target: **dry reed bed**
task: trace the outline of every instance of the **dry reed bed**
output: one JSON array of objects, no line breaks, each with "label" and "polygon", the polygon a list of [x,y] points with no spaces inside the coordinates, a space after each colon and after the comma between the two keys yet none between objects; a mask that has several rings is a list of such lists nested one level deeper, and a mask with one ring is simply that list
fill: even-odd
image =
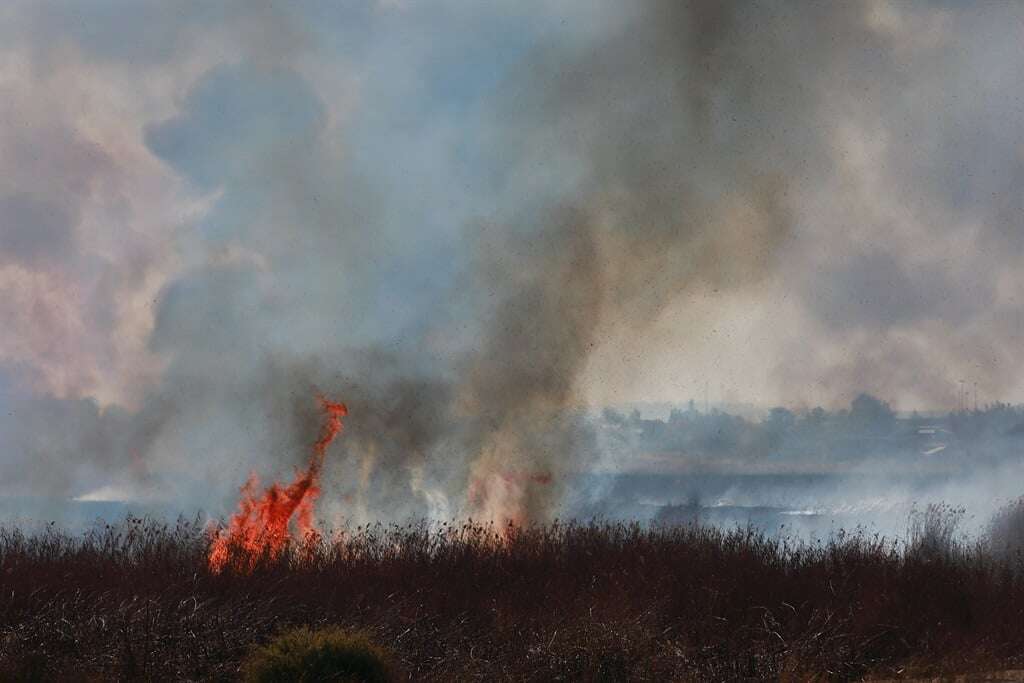
[{"label": "dry reed bed", "polygon": [[311,548],[296,548],[277,558],[264,558],[250,571],[209,572],[206,561],[210,535],[197,520],[168,524],[136,518],[74,537],[52,527],[30,536],[12,528],[0,531],[0,676],[45,680],[232,680],[246,651],[286,625],[331,623],[367,630],[392,652],[414,680],[624,680],[849,679],[1011,667],[1024,653],[1024,580],[1017,557],[955,539],[955,511],[931,507],[904,544],[858,532],[813,543],[762,534],[752,529],[723,530],[698,526],[661,528],[619,523],[555,524],[511,531],[473,523],[358,528]]}]

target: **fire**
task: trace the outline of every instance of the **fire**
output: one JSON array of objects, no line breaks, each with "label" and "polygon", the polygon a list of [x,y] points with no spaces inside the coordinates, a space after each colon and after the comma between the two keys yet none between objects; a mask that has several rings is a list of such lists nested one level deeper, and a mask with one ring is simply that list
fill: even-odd
[{"label": "fire", "polygon": [[552,482],[552,475],[547,471],[534,472],[505,469],[498,469],[488,471],[476,472],[471,476],[467,498],[470,504],[477,514],[505,529],[522,527],[530,520],[526,505],[530,487],[539,485],[546,486]]},{"label": "fire", "polygon": [[320,493],[319,480],[323,463],[328,447],[342,430],[342,417],[348,413],[346,405],[319,397],[326,418],[320,434],[313,447],[313,454],[307,467],[297,472],[293,481],[286,486],[276,481],[260,494],[258,477],[254,471],[242,487],[238,510],[226,527],[216,531],[210,549],[208,559],[210,570],[220,572],[227,564],[237,562],[244,568],[250,568],[262,556],[277,557],[293,538],[290,527],[294,516],[296,531],[295,538],[300,542],[310,544],[320,539],[314,520],[314,504]]}]

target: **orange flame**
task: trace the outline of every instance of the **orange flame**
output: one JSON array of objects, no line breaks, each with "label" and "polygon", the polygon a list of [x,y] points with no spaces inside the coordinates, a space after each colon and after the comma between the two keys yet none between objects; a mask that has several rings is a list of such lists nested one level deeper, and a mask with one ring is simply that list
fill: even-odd
[{"label": "orange flame", "polygon": [[230,563],[237,564],[243,569],[251,569],[260,558],[266,556],[273,558],[279,556],[291,539],[290,527],[291,519],[295,517],[297,532],[296,537],[300,542],[311,544],[320,539],[314,520],[314,503],[320,494],[319,477],[328,447],[342,430],[342,417],[348,413],[346,405],[319,397],[326,419],[319,437],[313,447],[313,455],[307,467],[297,472],[293,482],[286,486],[276,482],[270,485],[262,494],[258,495],[259,482],[256,473],[252,473],[242,488],[238,511],[232,516],[227,527],[216,531],[209,551],[208,560],[211,571],[218,573]]}]

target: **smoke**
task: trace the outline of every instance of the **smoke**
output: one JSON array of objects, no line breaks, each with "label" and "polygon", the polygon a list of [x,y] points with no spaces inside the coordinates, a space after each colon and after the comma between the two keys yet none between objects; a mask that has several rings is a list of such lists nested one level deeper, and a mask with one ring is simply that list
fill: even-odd
[{"label": "smoke", "polygon": [[[500,136],[504,150],[526,149],[516,163],[528,168],[560,163],[576,170],[568,188],[550,201],[517,209],[513,222],[481,230],[479,264],[472,288],[484,300],[480,348],[469,360],[459,391],[466,410],[486,415],[490,421],[471,469],[489,518],[544,519],[554,511],[561,491],[547,487],[547,477],[559,482],[597,458],[593,439],[577,432],[578,423],[560,430],[559,437],[543,444],[538,438],[570,408],[582,405],[580,378],[602,335],[625,329],[639,336],[671,302],[689,297],[694,283],[730,290],[755,284],[772,263],[775,250],[785,242],[791,220],[786,204],[787,178],[784,167],[762,168],[767,150],[757,141],[765,138],[714,130],[714,98],[739,86],[751,65],[731,54],[730,44],[743,38],[732,20],[733,9],[724,3],[651,3],[608,38],[577,52],[546,49],[509,83]],[[755,96],[734,98],[730,111],[746,120],[766,116]],[[508,470],[543,473],[543,481],[508,480]],[[728,178],[722,187],[708,182]]]},{"label": "smoke", "polygon": [[[1010,96],[1000,68],[985,87],[963,80],[970,64],[996,65],[998,54],[951,51],[951,24],[964,23],[973,46],[1009,9],[966,15],[945,9],[863,2],[793,7],[748,3],[652,0],[638,4],[532,3],[502,11],[445,2],[434,8],[384,6],[337,12],[314,5],[164,9],[143,2],[130,12],[90,11],[52,51],[42,45],[69,16],[61,3],[17,10],[30,69],[7,67],[24,89],[48,69],[65,74],[50,90],[71,81],[77,64],[119,102],[135,102],[122,139],[112,132],[117,108],[93,119],[60,121],[75,157],[45,161],[37,176],[71,177],[70,191],[38,192],[29,178],[0,190],[0,281],[31,282],[12,310],[20,340],[59,337],[63,345],[0,343],[13,404],[39,418],[10,426],[19,453],[47,453],[30,485],[60,495],[77,495],[110,479],[181,504],[225,512],[252,467],[268,480],[303,462],[318,428],[317,393],[349,405],[346,433],[326,462],[323,509],[333,520],[465,513],[492,519],[543,520],[559,515],[578,475],[610,457],[584,415],[587,407],[647,397],[680,400],[710,371],[768,400],[842,403],[863,389],[905,405],[953,392],[951,380],[971,371],[987,394],[1010,392],[1020,379],[1005,370],[1019,336],[1012,180],[1020,175],[1012,125],[996,116]],[[119,266],[80,307],[60,308],[98,261]],[[39,446],[37,423],[70,422],[68,438],[89,448]],[[122,218],[136,229],[129,247],[87,229]],[[941,94],[949,79],[966,95],[981,87],[985,116]],[[978,172],[962,183],[949,159]],[[82,400],[73,421],[57,403]],[[970,142],[999,160],[987,167]],[[131,83],[146,83],[144,96],[129,95]],[[26,456],[12,457],[3,467],[23,468]],[[69,343],[81,329],[88,350]],[[989,251],[964,249],[976,237]]]},{"label": "smoke", "polygon": [[[744,164],[737,152],[723,169],[705,117],[715,83],[727,80],[729,65],[715,66],[710,79],[692,60],[714,60],[729,29],[719,8],[697,7],[668,27],[661,7],[577,55],[542,50],[501,86],[527,105],[525,113],[498,108],[490,113],[498,157],[527,131],[568,133],[577,118],[593,112],[576,140],[547,147],[550,158],[571,157],[586,171],[544,201],[466,223],[471,258],[455,277],[456,305],[409,318],[408,340],[391,349],[377,345],[381,329],[335,339],[332,332],[359,320],[372,327],[384,275],[374,262],[392,255],[387,233],[370,237],[359,221],[373,221],[374,205],[350,189],[352,178],[323,147],[325,109],[305,79],[292,69],[247,66],[213,71],[192,88],[179,115],[146,131],[150,148],[203,188],[221,187],[222,196],[202,230],[239,256],[207,263],[166,289],[156,320],[153,347],[174,358],[159,390],[158,414],[186,433],[245,431],[228,452],[299,454],[310,430],[313,388],[348,401],[353,417],[335,480],[348,493],[341,498],[372,508],[367,517],[393,507],[414,478],[424,476],[456,510],[501,521],[543,519],[556,514],[567,478],[594,457],[592,436],[571,410],[581,408],[579,378],[604,329],[643,326],[697,281],[728,289],[756,282],[786,234],[785,179]],[[448,343],[443,331],[455,318],[474,328],[473,339],[446,352],[414,350],[424,344]],[[700,187],[709,174],[730,175],[736,168],[743,174],[720,191]],[[544,77],[554,63],[572,65],[574,89],[566,92],[564,79]],[[610,111],[594,100],[616,89],[635,97]],[[653,40],[645,49],[621,43],[640,28]],[[180,465],[181,453],[166,456],[168,471]],[[509,169],[537,162],[526,158],[508,161]],[[697,36],[688,28],[691,18],[705,29]],[[605,54],[617,54],[626,64],[610,63]],[[654,73],[637,81],[645,63]],[[709,42],[708,29],[724,34]],[[219,445],[220,433],[203,440]]]},{"label": "smoke", "polygon": [[[160,413],[191,435],[213,429],[194,425],[192,415],[234,430],[259,418],[230,448],[276,453],[298,452],[310,421],[308,404],[313,386],[345,400],[353,411],[344,470],[357,485],[347,498],[364,501],[370,490],[378,514],[426,471],[455,509],[497,520],[541,520],[557,514],[566,479],[595,457],[594,440],[575,411],[582,407],[579,378],[605,331],[642,328],[697,283],[727,289],[753,285],[769,267],[789,227],[785,168],[767,164],[754,135],[720,136],[712,125],[714,98],[721,89],[737,88],[747,65],[727,48],[742,35],[721,5],[695,5],[683,11],[659,3],[597,44],[567,53],[545,46],[501,83],[521,107],[497,106],[489,114],[496,160],[524,141],[524,157],[503,162],[504,171],[569,160],[578,171],[548,196],[466,223],[471,259],[454,274],[454,305],[411,317],[396,349],[379,346],[380,329],[334,339],[333,331],[358,320],[372,328],[383,281],[375,261],[393,256],[387,233],[370,236],[362,221],[373,223],[374,204],[350,189],[353,179],[324,148],[325,108],[300,73],[255,65],[213,70],[191,89],[178,116],[146,129],[149,147],[201,188],[222,188],[218,204],[199,229],[238,256],[228,262],[210,261],[166,288],[151,343],[173,359],[160,388]],[[432,354],[412,349],[440,341],[453,319],[471,326],[473,339]],[[732,109],[746,118],[759,117],[757,98],[734,98]],[[188,404],[187,413],[167,409],[167,403]],[[511,180],[501,193],[520,193]]]}]

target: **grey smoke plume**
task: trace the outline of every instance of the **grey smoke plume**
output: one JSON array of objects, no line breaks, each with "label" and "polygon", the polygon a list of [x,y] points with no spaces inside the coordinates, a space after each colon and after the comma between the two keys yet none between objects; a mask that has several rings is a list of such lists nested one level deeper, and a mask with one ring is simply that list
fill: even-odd
[{"label": "grey smoke plume", "polygon": [[[745,88],[751,64],[729,51],[744,35],[726,7],[716,4],[685,7],[655,3],[599,44],[564,52],[557,46],[541,49],[502,84],[510,105],[491,109],[497,157],[522,144],[522,156],[499,164],[509,174],[538,163],[566,164],[576,170],[556,192],[466,225],[473,253],[457,283],[456,314],[439,306],[395,349],[379,347],[372,332],[366,345],[333,339],[332,328],[377,314],[369,304],[385,275],[372,263],[388,248],[387,235],[370,237],[362,221],[373,221],[372,206],[361,212],[363,199],[342,189],[348,180],[322,151],[324,110],[298,73],[255,66],[212,72],[190,91],[182,115],[147,130],[150,147],[201,185],[225,188],[208,230],[254,262],[207,265],[174,283],[163,296],[152,343],[174,358],[159,391],[159,413],[188,434],[243,430],[231,446],[256,452],[302,454],[311,433],[314,391],[349,400],[352,415],[345,449],[349,486],[379,514],[409,489],[409,478],[427,475],[453,510],[493,519],[540,520],[556,514],[565,481],[594,457],[592,439],[572,411],[580,408],[579,377],[605,329],[640,329],[697,283],[728,289],[752,285],[770,266],[789,229],[786,164],[770,162],[769,136],[740,128],[720,130],[714,124],[715,97],[730,96],[730,111],[744,120],[766,119],[770,110]],[[439,357],[412,350],[429,340],[442,339],[453,318],[469,322],[474,339]]]},{"label": "grey smoke plume", "polygon": [[[580,412],[593,392],[612,402],[635,357],[660,368],[652,343],[665,319],[711,296],[710,322],[739,302],[768,320],[729,347],[755,359],[769,398],[843,403],[862,389],[907,404],[953,391],[951,380],[971,370],[988,394],[1011,391],[1019,375],[1005,371],[1020,338],[1020,310],[1012,275],[1020,252],[1015,228],[1016,120],[999,116],[1014,97],[998,55],[978,49],[1013,10],[1002,8],[969,13],[938,7],[863,2],[805,5],[653,0],[639,3],[536,5],[501,12],[452,4],[336,14],[318,6],[166,10],[142,2],[134,12],[96,12],[64,37],[65,53],[39,47],[68,16],[60,3],[25,12],[38,72],[60,68],[71,53],[114,82],[132,64],[149,88],[130,136],[155,179],[172,178],[196,205],[191,212],[166,212],[159,236],[120,253],[114,238],[94,246],[87,231],[130,212],[110,198],[134,194],[118,154],[81,154],[99,180],[53,197],[25,191],[33,182],[0,188],[0,263],[46,272],[63,262],[75,273],[114,252],[124,269],[99,283],[87,320],[115,341],[125,319],[153,321],[139,355],[161,359],[159,370],[117,366],[121,376],[146,378],[130,411],[79,404],[72,429],[98,435],[73,456],[64,446],[44,450],[53,461],[77,460],[81,473],[31,476],[32,486],[65,494],[119,478],[180,503],[226,510],[250,467],[276,478],[304,459],[316,432],[318,391],[350,403],[346,434],[329,464],[325,509],[347,517],[464,514],[543,520],[557,514],[571,479],[602,455]],[[37,356],[6,344],[4,386],[41,385]],[[31,301],[11,313],[34,321],[33,336],[72,338],[55,303],[33,318]],[[674,347],[709,345],[706,330],[684,325],[672,330]],[[95,381],[71,377],[57,402],[88,397]],[[29,444],[36,421],[9,421],[8,441]],[[108,39],[133,22],[148,27],[123,44]],[[32,415],[65,415],[48,404],[21,403]],[[478,27],[451,38],[451,16]],[[965,224],[986,251],[964,249]],[[350,63],[367,65],[356,77],[337,76]],[[96,377],[114,362],[103,359],[86,365]],[[993,82],[971,80],[977,65]],[[86,221],[93,202],[107,211]],[[61,349],[44,355],[56,367]]]},{"label": "grey smoke plume", "polygon": [[[578,176],[564,195],[517,211],[509,223],[482,233],[479,250],[482,262],[474,287],[484,301],[482,346],[471,358],[459,391],[469,410],[491,417],[472,470],[489,497],[487,516],[544,519],[557,511],[558,487],[569,473],[587,465],[594,442],[570,430],[548,445],[534,439],[570,407],[581,405],[578,380],[603,332],[625,328],[641,333],[670,302],[686,297],[695,282],[721,288],[740,288],[758,281],[787,235],[790,222],[785,198],[788,179],[784,162],[771,163],[770,135],[715,129],[715,97],[735,95],[729,110],[746,121],[769,117],[754,93],[737,93],[756,65],[732,54],[731,45],[745,37],[733,20],[733,8],[721,3],[653,3],[644,8],[617,33],[580,51],[544,50],[510,83],[501,136],[504,149],[525,149],[517,163],[526,168],[565,163]],[[507,472],[542,473],[545,478],[508,483]],[[547,477],[559,483],[548,490]],[[775,79],[785,85],[785,72]]]},{"label": "grey smoke plume", "polygon": [[[253,65],[212,70],[190,89],[177,116],[146,128],[148,147],[202,190],[220,188],[221,198],[199,228],[218,251],[170,284],[161,296],[150,347],[171,360],[162,380],[137,415],[146,461],[160,476],[184,469],[193,479],[223,482],[232,489],[245,467],[300,459],[314,431],[313,396],[321,390],[351,402],[347,473],[358,463],[362,489],[376,495],[375,513],[400,496],[410,476],[425,468],[454,509],[494,518],[542,519],[555,514],[565,478],[584,465],[592,442],[581,423],[566,416],[580,405],[578,379],[604,329],[643,326],[697,281],[728,289],[756,282],[787,233],[786,168],[767,162],[763,134],[715,127],[715,97],[731,97],[730,111],[747,121],[769,116],[765,103],[745,92],[750,64],[729,50],[744,34],[724,5],[654,3],[596,45],[542,47],[502,84],[507,96],[491,112],[496,159],[520,147],[522,155],[497,165],[509,175],[536,164],[566,165],[572,175],[548,197],[528,201],[465,227],[474,252],[458,284],[469,283],[453,314],[442,309],[414,324],[413,340],[391,350],[377,349],[378,329],[335,339],[334,330],[378,314],[371,304],[385,274],[374,263],[388,255],[387,233],[370,236],[380,196],[358,192],[358,181],[324,150],[325,109],[304,78],[288,68]],[[475,331],[473,341],[440,358],[409,350],[444,334],[430,318],[449,324],[461,315]]]}]

